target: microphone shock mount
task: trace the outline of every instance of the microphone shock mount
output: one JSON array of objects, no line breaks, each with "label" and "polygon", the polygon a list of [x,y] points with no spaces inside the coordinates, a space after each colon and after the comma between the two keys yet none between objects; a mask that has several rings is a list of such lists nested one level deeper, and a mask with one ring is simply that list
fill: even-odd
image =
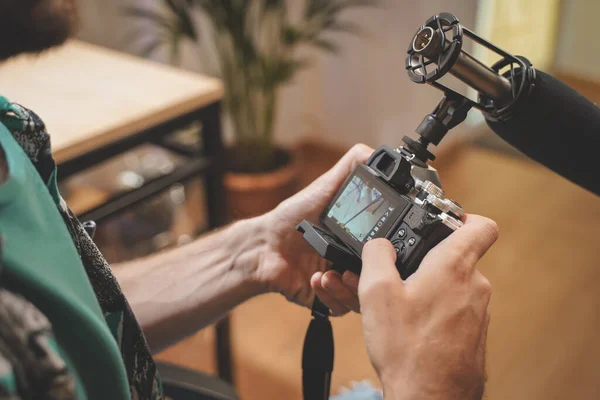
[{"label": "microphone shock mount", "polygon": [[[519,103],[529,95],[534,88],[535,70],[527,59],[510,54],[492,44],[460,24],[459,20],[451,13],[441,13],[430,18],[417,31],[407,50],[406,69],[411,81],[421,84],[428,84],[443,92],[444,96],[433,112],[427,115],[416,131],[424,140],[415,141],[405,137],[405,145],[432,161],[426,152],[428,143],[437,145],[449,130],[464,121],[470,108],[476,108],[485,114],[488,120],[506,120],[511,118]],[[465,37],[486,48],[501,58],[489,68],[463,49]],[[475,102],[438,81],[449,73],[478,92],[478,98]]]}]

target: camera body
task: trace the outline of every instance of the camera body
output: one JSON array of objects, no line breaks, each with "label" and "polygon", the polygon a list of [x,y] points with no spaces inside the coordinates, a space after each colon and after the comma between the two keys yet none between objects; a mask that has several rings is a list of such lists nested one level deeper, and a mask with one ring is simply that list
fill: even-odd
[{"label": "camera body", "polygon": [[376,238],[385,238],[391,241],[397,253],[396,265],[402,278],[406,279],[415,272],[428,251],[462,225],[461,218],[464,214],[462,208],[455,202],[444,197],[436,170],[416,156],[409,143],[405,146],[394,149],[384,146],[375,151],[366,164],[358,165],[344,183],[320,217],[320,227],[305,220],[296,227],[319,254],[333,263],[334,269],[340,271],[349,270],[360,275],[362,249],[365,243]]}]

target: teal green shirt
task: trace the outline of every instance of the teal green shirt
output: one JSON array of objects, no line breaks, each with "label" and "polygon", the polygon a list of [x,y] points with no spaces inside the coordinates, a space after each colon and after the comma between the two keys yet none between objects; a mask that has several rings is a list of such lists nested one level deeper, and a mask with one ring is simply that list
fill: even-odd
[{"label": "teal green shirt", "polygon": [[57,208],[59,198],[53,178],[47,187],[22,149],[5,126],[0,123],[0,143],[6,155],[9,173],[8,180],[0,185],[0,235],[3,240],[3,258],[2,286],[23,295],[43,313],[52,324],[59,350],[76,378],[80,399],[117,400],[130,398],[129,386],[122,358],[116,342],[108,327],[71,237]]}]

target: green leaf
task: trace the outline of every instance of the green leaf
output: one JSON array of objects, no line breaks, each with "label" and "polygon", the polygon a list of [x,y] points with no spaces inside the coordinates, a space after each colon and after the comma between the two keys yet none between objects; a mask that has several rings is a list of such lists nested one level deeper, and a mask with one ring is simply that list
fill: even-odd
[{"label": "green leaf", "polygon": [[310,19],[316,15],[322,14],[327,12],[336,2],[329,0],[308,0],[305,9],[305,18]]},{"label": "green leaf", "polygon": [[173,23],[164,15],[154,10],[144,8],[134,7],[126,7],[124,10],[125,15],[136,18],[149,20],[151,22],[169,31],[173,31],[174,27]]},{"label": "green leaf", "polygon": [[274,75],[273,83],[275,84],[271,87],[275,87],[279,85],[287,82],[291,80],[296,74],[300,70],[306,67],[310,64],[308,60],[286,60],[280,61],[277,69]]},{"label": "green leaf", "polygon": [[167,5],[176,17],[178,22],[179,29],[183,35],[189,38],[194,41],[198,41],[198,36],[195,28],[191,14],[191,7],[188,6],[187,1],[183,2],[180,0],[165,0]]},{"label": "green leaf", "polygon": [[340,50],[338,45],[328,40],[321,38],[316,38],[312,43],[313,45],[322,50],[333,53],[339,53]]},{"label": "green leaf", "polygon": [[260,59],[259,64],[263,72],[262,81],[253,83],[259,83],[260,89],[265,91],[269,91],[291,80],[298,71],[309,65],[309,61],[304,59],[275,59],[264,56]]},{"label": "green leaf", "polygon": [[293,26],[288,25],[283,27],[282,32],[282,39],[283,43],[288,44],[286,45],[292,46],[296,44],[301,40],[302,36],[302,32],[297,28]]},{"label": "green leaf", "polygon": [[166,43],[159,38],[160,37],[156,37],[142,47],[139,52],[142,57],[149,58],[159,46]]},{"label": "green leaf", "polygon": [[178,9],[180,6],[177,1],[178,0],[165,0],[166,5],[170,8],[173,13],[177,13]]},{"label": "green leaf", "polygon": [[380,0],[345,0],[343,1],[342,2],[344,7],[362,7],[379,6],[380,4]]},{"label": "green leaf", "polygon": [[264,0],[263,2],[263,6],[265,10],[282,8],[286,6],[285,0]]},{"label": "green leaf", "polygon": [[324,29],[332,31],[340,32],[357,35],[361,33],[361,28],[357,23],[350,21],[345,21],[333,20],[326,24]]}]

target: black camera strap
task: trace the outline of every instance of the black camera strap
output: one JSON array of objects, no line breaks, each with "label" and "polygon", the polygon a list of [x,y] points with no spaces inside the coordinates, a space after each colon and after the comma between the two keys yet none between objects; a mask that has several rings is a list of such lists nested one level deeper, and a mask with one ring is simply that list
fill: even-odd
[{"label": "black camera strap", "polygon": [[312,317],[305,338],[303,349],[302,361],[303,377],[303,396],[304,400],[329,400],[331,377],[333,368],[334,356],[334,343],[332,327],[329,318],[329,310],[316,295],[312,308]]}]

